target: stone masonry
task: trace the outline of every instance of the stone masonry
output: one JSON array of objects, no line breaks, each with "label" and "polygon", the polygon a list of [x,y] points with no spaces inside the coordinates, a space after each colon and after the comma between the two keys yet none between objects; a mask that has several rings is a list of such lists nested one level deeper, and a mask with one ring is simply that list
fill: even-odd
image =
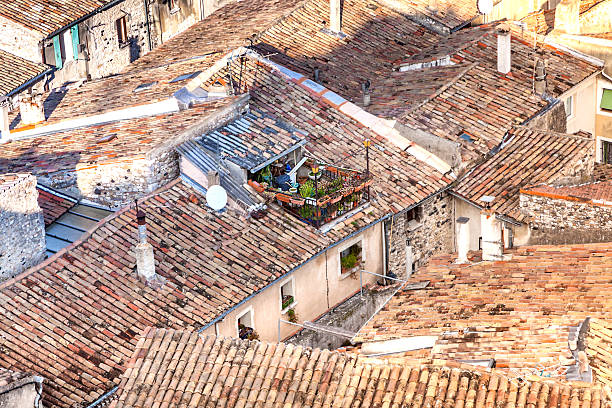
[{"label": "stone masonry", "polygon": [[0,35],[0,49],[13,54],[34,62],[42,63],[42,54],[38,44],[43,40],[43,35],[35,31],[26,28],[10,20],[0,16],[0,31],[3,35]]},{"label": "stone masonry", "polygon": [[0,175],[0,237],[0,279],[6,279],[18,274],[38,263],[44,258],[45,248],[45,232],[42,211],[38,204],[38,193],[36,189],[36,177],[25,174]]},{"label": "stone masonry", "polygon": [[584,202],[565,200],[527,194],[520,194],[520,210],[531,217],[530,227],[531,229],[530,244],[548,244],[552,245],[606,242],[612,242],[612,207]]},{"label": "stone masonry", "polygon": [[453,251],[453,211],[452,198],[447,194],[442,193],[419,206],[416,210],[416,220],[407,221],[407,213],[401,213],[394,216],[392,221],[386,223],[387,244],[389,248],[388,271],[395,273],[400,279],[408,276],[419,267],[427,263],[430,257],[440,253]]}]

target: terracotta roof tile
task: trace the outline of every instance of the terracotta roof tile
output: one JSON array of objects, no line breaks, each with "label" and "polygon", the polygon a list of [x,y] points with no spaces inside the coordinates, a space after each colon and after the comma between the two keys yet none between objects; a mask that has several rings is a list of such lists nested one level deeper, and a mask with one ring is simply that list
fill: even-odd
[{"label": "terracotta roof tile", "polygon": [[28,28],[36,31],[46,36],[80,18],[111,2],[111,0],[14,0],[6,2],[2,2],[0,6],[0,15]]},{"label": "terracotta roof tile", "polygon": [[[200,335],[194,332],[150,328],[146,330],[131,359],[112,403],[111,408],[161,406],[171,407],[190,406],[236,407],[255,405],[296,407],[309,406],[324,407],[439,406],[471,407],[480,408],[498,406],[538,406],[562,407],[566,404],[558,397],[560,393],[571,397],[576,406],[599,408],[608,401],[600,386],[585,384],[560,384],[550,380],[531,378],[527,381],[518,381],[495,371],[441,361],[424,365],[407,359],[382,360],[333,351],[306,348],[289,344],[269,344],[251,341]],[[187,363],[169,366],[157,362],[179,361]]]},{"label": "terracotta roof tile", "polygon": [[52,190],[37,188],[38,194],[38,203],[43,212],[45,226],[47,227],[69,210],[76,204],[77,200],[68,198],[66,196],[53,193]]},{"label": "terracotta roof tile", "polygon": [[17,89],[17,88],[38,75],[50,70],[50,67],[45,65],[32,62],[4,51],[0,50],[0,95],[5,95]]},{"label": "terracotta roof tile", "polygon": [[422,335],[437,335],[438,339],[433,348],[428,350],[431,357],[458,360],[495,359],[498,368],[509,368],[517,372],[531,372],[537,367],[552,375],[563,375],[567,368],[575,363],[568,345],[569,333],[587,317],[610,319],[612,310],[607,294],[611,290],[612,274],[609,267],[612,263],[612,248],[607,244],[548,246],[525,246],[511,252],[512,259],[498,262],[478,262],[476,257],[471,265],[456,265],[451,254],[432,259],[427,267],[418,271],[411,277],[411,281],[431,281],[425,289],[401,291],[361,329],[355,341],[371,342]]},{"label": "terracotta roof tile", "polygon": [[521,188],[543,182],[551,182],[560,177],[564,174],[564,169],[573,168],[577,163],[585,162],[592,152],[593,140],[589,134],[583,132],[576,135],[561,134],[522,127],[516,127],[509,132],[509,139],[500,150],[491,155],[468,172],[457,184],[453,189],[455,193],[477,205],[483,205],[480,199],[483,195],[494,196],[495,200],[491,202],[491,208],[499,214],[511,217],[519,221],[523,221],[523,216],[519,210],[519,195]]},{"label": "terracotta roof tile", "polygon": [[589,323],[589,327],[586,339],[586,351],[590,366],[594,372],[594,381],[607,385],[612,387],[612,325],[607,321],[596,319],[591,319]]}]

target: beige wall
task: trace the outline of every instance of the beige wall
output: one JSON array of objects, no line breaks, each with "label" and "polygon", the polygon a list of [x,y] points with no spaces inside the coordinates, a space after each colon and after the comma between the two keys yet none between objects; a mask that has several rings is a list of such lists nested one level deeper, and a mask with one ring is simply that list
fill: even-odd
[{"label": "beige wall", "polygon": [[[351,245],[358,240],[362,240],[365,257],[365,270],[381,274],[383,273],[382,234],[382,223],[379,223],[354,237],[327,251],[304,265],[290,275],[281,279],[232,311],[219,322],[205,330],[204,334],[214,334],[216,329],[219,335],[237,337],[237,318],[248,310],[252,310],[254,322],[254,328],[259,335],[261,340],[274,342],[278,341],[278,318],[288,320],[287,314],[281,314],[280,286],[288,280],[293,280],[294,296],[298,304],[294,308],[298,317],[299,324],[305,321],[311,321],[359,290],[359,276],[342,278],[339,273],[340,269],[339,265],[340,251]],[[281,327],[281,337],[285,338],[300,328],[282,322]],[[363,274],[364,284],[376,282],[376,277],[368,274]]]},{"label": "beige wall", "polygon": [[0,16],[0,49],[13,54],[34,62],[42,63],[42,55],[38,45],[43,38],[43,35],[35,31],[26,28],[10,20]]},{"label": "beige wall", "polygon": [[601,143],[603,140],[612,142],[612,112],[608,112],[600,109],[600,104],[602,95],[604,89],[612,89],[612,81],[608,80],[601,75],[597,83],[597,106],[596,127],[595,134],[597,138],[596,143],[596,155],[595,157],[597,162],[601,162],[602,156]]},{"label": "beige wall", "polygon": [[547,8],[548,0],[500,0],[493,8],[491,13],[479,16],[474,20],[473,24],[481,24],[504,19],[513,20],[519,20],[528,14],[534,11]]},{"label": "beige wall", "polygon": [[567,133],[574,133],[583,130],[593,134],[595,130],[596,92],[597,75],[593,75],[571,89],[558,98],[565,103],[570,96],[573,96],[573,104],[571,116],[567,118]]}]

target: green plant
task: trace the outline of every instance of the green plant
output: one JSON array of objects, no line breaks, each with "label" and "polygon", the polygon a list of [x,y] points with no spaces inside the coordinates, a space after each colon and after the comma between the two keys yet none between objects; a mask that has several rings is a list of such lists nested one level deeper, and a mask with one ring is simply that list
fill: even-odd
[{"label": "green plant", "polygon": [[289,295],[283,297],[282,305],[282,309],[284,309],[291,305],[294,301],[294,300],[293,296]]},{"label": "green plant", "polygon": [[304,198],[309,198],[314,196],[315,195],[315,191],[314,182],[312,181],[307,181],[301,185],[299,189],[300,195]]},{"label": "green plant", "polygon": [[311,217],[312,217],[313,213],[311,206],[307,205],[303,205],[298,211],[299,215],[303,218],[307,219]]},{"label": "green plant", "polygon": [[297,323],[298,322],[298,318],[296,313],[294,309],[289,309],[287,313],[288,317],[288,320],[293,323]]},{"label": "green plant", "polygon": [[272,177],[272,173],[271,172],[269,164],[268,166],[261,170],[258,176],[258,180],[261,184],[263,182],[267,182],[271,181]]},{"label": "green plant", "polygon": [[346,270],[354,268],[357,264],[357,256],[353,253],[351,251],[351,253],[342,258],[341,259],[341,266],[343,270]]}]

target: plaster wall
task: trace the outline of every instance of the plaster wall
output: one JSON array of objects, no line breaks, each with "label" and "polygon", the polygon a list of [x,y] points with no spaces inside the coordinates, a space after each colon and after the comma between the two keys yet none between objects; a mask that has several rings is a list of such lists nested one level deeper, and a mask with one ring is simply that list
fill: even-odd
[{"label": "plaster wall", "polygon": [[605,141],[612,143],[612,112],[601,109],[600,104],[604,89],[612,89],[612,82],[602,76],[598,79],[597,86],[597,94],[596,98],[597,102],[597,111],[595,131],[596,141],[596,147],[595,160],[598,162],[602,162],[602,142]]},{"label": "plaster wall", "polygon": [[[2,387],[0,394],[0,407],[5,408],[37,408],[35,403],[38,395],[36,388],[36,383],[29,379],[22,379],[16,384],[12,384],[8,386]],[[27,383],[21,385],[18,383],[23,383],[27,381]],[[9,387],[14,387],[11,389],[6,389]],[[42,408],[42,404],[38,405]]]},{"label": "plaster wall", "polygon": [[170,5],[168,1],[161,1],[159,0],[151,5],[152,21],[154,21],[155,43],[157,45],[165,42],[175,35],[183,31],[200,20],[200,0],[178,0],[175,8],[171,10]]},{"label": "plaster wall", "polygon": [[573,105],[572,114],[566,119],[567,123],[566,127],[567,133],[574,133],[583,130],[588,132],[594,135],[595,129],[596,103],[597,76],[593,75],[567,92],[561,95],[559,99],[565,103],[568,97],[573,96]]},{"label": "plaster wall", "polygon": [[4,17],[0,16],[0,49],[13,54],[34,62],[42,63],[42,55],[38,45],[43,39],[43,35],[33,30],[28,29]]},{"label": "plaster wall", "polygon": [[[289,280],[293,280],[294,296],[297,302],[294,308],[300,323],[304,321],[312,321],[359,290],[359,276],[342,278],[339,273],[340,252],[345,246],[341,244],[319,255],[292,273],[253,297],[229,313],[217,325],[218,335],[238,337],[237,321],[238,317],[248,310],[252,310],[255,330],[259,334],[260,340],[274,342],[278,341],[278,319],[288,320],[288,316],[281,313],[281,302],[280,289],[281,285]],[[364,269],[372,272],[383,273],[382,256],[382,223],[379,223],[345,242],[347,244],[361,239],[364,245],[365,260]],[[299,328],[282,322],[281,327],[281,338],[285,338],[295,332]],[[377,278],[373,275],[363,274],[363,285],[375,282]],[[204,332],[208,334],[215,334],[214,324]]]}]

